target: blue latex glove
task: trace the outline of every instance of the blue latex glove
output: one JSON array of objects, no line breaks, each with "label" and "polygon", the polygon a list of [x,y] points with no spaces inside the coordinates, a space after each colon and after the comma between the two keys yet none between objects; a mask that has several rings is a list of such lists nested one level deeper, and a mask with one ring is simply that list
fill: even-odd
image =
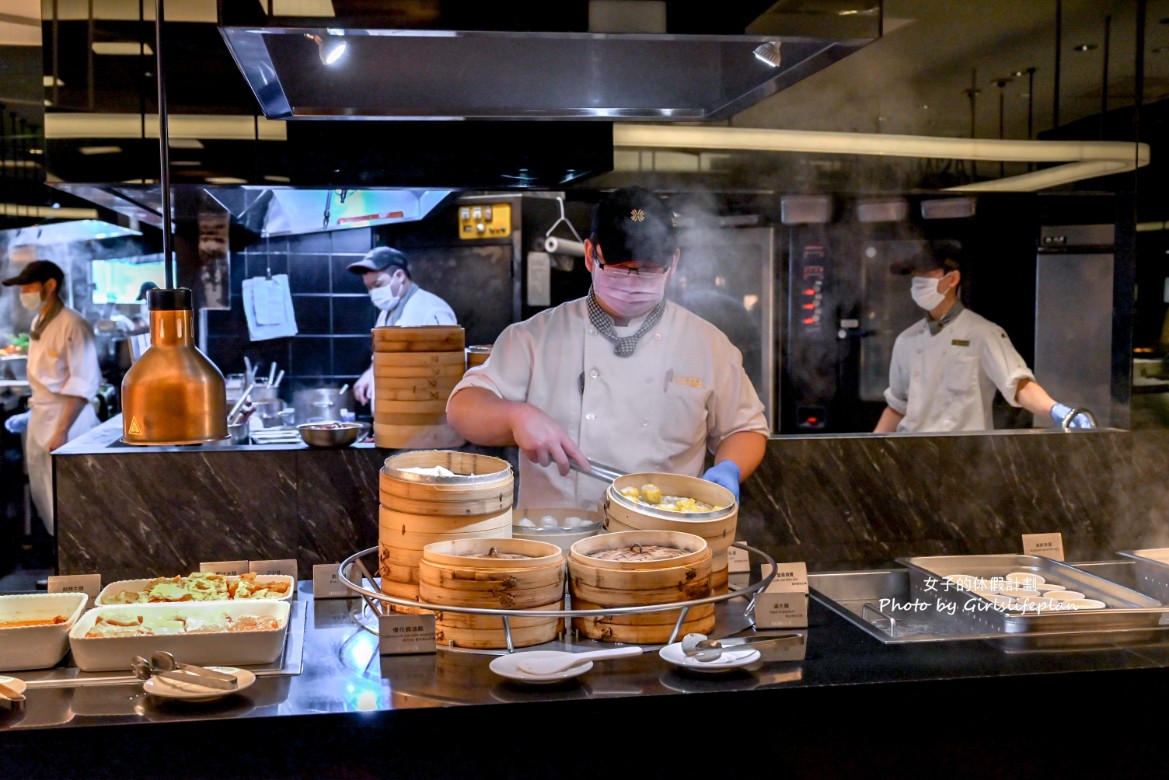
[{"label": "blue latex glove", "polygon": [[6,419],[4,424],[7,431],[14,434],[20,434],[27,428],[31,414],[30,410],[22,413],[13,415]]},{"label": "blue latex glove", "polygon": [[724,487],[733,493],[736,503],[740,501],[740,470],[736,463],[730,460],[726,460],[714,465],[704,473],[702,478]]},{"label": "blue latex glove", "polygon": [[[1063,420],[1072,412],[1072,408],[1066,405],[1057,402],[1053,407],[1050,413],[1052,418],[1057,424],[1062,426]],[[1069,422],[1068,427],[1071,429],[1091,429],[1095,427],[1089,417],[1083,413],[1079,413]]]}]

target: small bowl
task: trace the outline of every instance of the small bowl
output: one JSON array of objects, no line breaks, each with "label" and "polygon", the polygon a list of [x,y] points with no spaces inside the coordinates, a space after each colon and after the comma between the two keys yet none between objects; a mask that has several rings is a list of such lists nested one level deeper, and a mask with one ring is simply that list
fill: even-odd
[{"label": "small bowl", "polygon": [[319,422],[315,423],[304,423],[297,426],[302,440],[309,446],[323,448],[338,448],[350,446],[356,441],[362,428],[362,424],[355,422]]}]

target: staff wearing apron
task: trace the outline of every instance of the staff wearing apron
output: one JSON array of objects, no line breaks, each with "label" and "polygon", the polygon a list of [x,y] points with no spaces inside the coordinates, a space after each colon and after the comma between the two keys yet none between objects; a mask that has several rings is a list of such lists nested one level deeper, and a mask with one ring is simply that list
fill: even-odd
[{"label": "staff wearing apron", "polygon": [[27,371],[31,391],[29,424],[25,436],[25,456],[33,502],[49,534],[54,535],[53,473],[50,452],[97,425],[99,421],[89,401],[97,394],[101,378],[92,327],[79,313],[64,305],[59,295],[65,278],[62,269],[51,261],[37,260],[27,264],[17,276],[4,280],[3,286],[20,286],[20,302],[26,309],[37,312],[31,327]]},{"label": "staff wearing apron", "polygon": [[[495,343],[488,361],[467,371],[447,402],[448,423],[470,442],[491,446],[517,445],[524,456],[519,465],[519,505],[597,510],[606,488],[600,480],[570,472],[570,459],[586,470],[588,457],[628,473],[663,472],[702,477],[730,489],[738,500],[740,485],[762,461],[768,433],[764,407],[743,368],[741,352],[713,325],[665,298],[666,280],[680,258],[670,209],[651,192],[635,188],[619,190],[598,206],[589,240],[584,242],[586,266],[592,276],[592,288],[585,298],[567,302],[506,328]],[[707,453],[713,454],[713,466],[703,472]]]}]

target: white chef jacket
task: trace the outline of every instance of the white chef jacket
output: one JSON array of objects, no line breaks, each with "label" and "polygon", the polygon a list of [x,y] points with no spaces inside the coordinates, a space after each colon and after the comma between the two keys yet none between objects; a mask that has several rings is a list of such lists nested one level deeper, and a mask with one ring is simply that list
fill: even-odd
[{"label": "white chef jacket", "polygon": [[892,353],[889,386],[884,393],[887,406],[904,416],[897,427],[899,432],[981,431],[993,429],[992,406],[996,387],[1011,406],[1020,406],[1015,397],[1020,380],[1035,378],[1002,328],[970,310],[963,310],[934,336],[924,318],[904,330],[896,339]]},{"label": "white chef jacket", "polygon": [[37,510],[50,534],[54,534],[54,523],[51,456],[47,446],[67,403],[66,395],[84,398],[87,403],[67,433],[70,440],[96,426],[99,422],[90,401],[98,393],[101,377],[92,327],[79,313],[68,307],[63,307],[47,325],[38,339],[30,340],[27,365],[27,373],[31,391],[29,424],[25,434],[25,446],[31,494]]},{"label": "white chef jacket", "polygon": [[457,325],[457,319],[451,307],[440,297],[420,288],[412,283],[405,299],[390,311],[381,311],[377,319],[376,326],[381,327],[388,325],[408,327],[440,325]]},{"label": "white chef jacket", "polygon": [[[468,370],[452,392],[452,397],[466,387],[482,387],[507,400],[524,401],[541,409],[559,423],[587,457],[628,473],[659,472],[700,476],[707,450],[712,452],[730,434],[747,431],[769,434],[763,405],[744,370],[740,351],[712,324],[670,301],[655,328],[643,335],[631,357],[617,357],[612,344],[589,321],[586,297],[538,313],[528,320],[508,326],[495,342],[489,361]],[[544,468],[521,456],[519,474],[519,506],[599,510],[608,482],[573,471],[563,478],[554,463]],[[645,318],[618,329],[620,335],[631,335]]]}]

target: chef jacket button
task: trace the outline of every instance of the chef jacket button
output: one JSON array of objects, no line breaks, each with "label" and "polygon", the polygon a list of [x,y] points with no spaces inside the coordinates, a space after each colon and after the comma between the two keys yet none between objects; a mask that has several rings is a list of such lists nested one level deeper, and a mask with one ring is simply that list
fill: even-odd
[{"label": "chef jacket button", "polygon": [[593,421],[595,418],[595,414],[593,413],[588,413],[585,415],[585,419],[589,421]]},{"label": "chef jacket button", "polygon": [[596,335],[597,333],[596,329],[594,328],[590,328],[588,332],[590,336],[591,335]]},{"label": "chef jacket button", "polygon": [[654,336],[654,340],[657,341],[661,341],[663,337],[661,333],[655,333]]},{"label": "chef jacket button", "polygon": [[645,420],[643,420],[641,424],[642,427],[645,428],[649,427],[649,421]]},{"label": "chef jacket button", "polygon": [[590,378],[596,379],[599,375],[599,371],[595,369],[591,370],[590,370],[589,374]]}]

